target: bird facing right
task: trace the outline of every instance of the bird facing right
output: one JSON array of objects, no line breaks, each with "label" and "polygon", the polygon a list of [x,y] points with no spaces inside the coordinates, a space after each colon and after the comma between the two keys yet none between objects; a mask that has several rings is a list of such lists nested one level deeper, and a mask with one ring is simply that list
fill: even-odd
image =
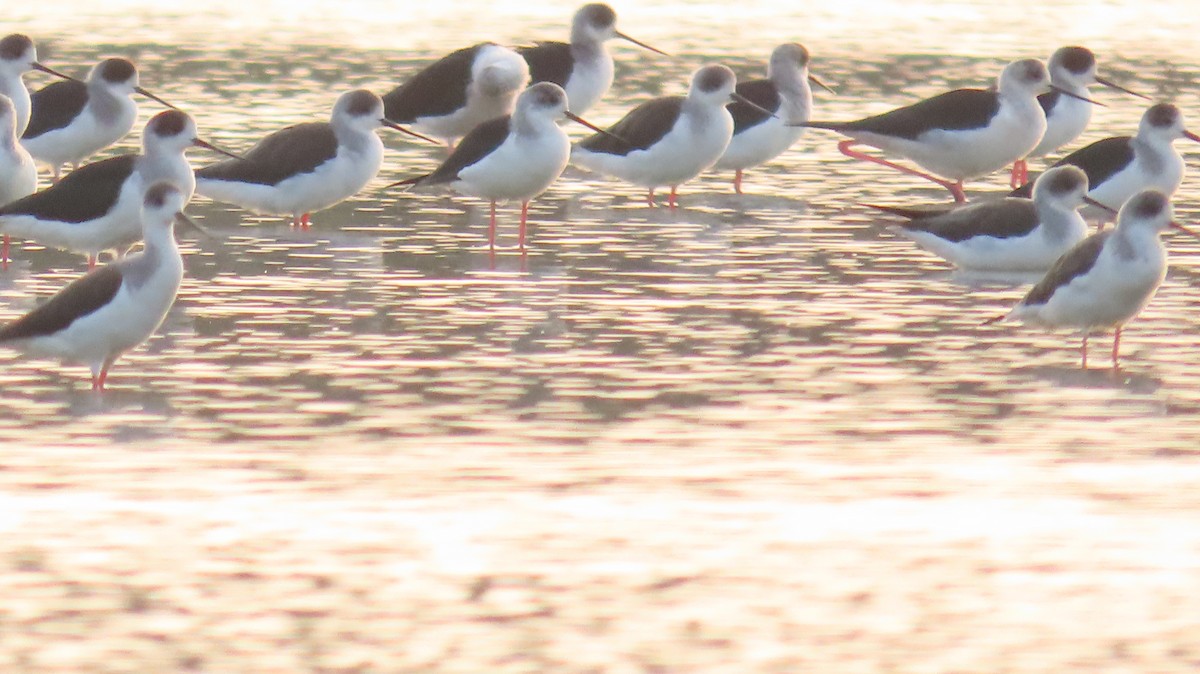
[{"label": "bird facing right", "polygon": [[1116,227],[1089,236],[1061,257],[1049,271],[1006,316],[995,319],[1011,318],[1034,326],[1050,328],[1073,328],[1082,332],[1082,366],[1087,368],[1087,340],[1091,333],[1114,330],[1112,361],[1114,369],[1119,366],[1119,347],[1122,328],[1146,306],[1164,279],[1167,268],[1167,256],[1159,235],[1169,228],[1178,229],[1198,238],[1197,234],[1172,221],[1172,210],[1168,197],[1157,189],[1147,189],[1134,196],[1119,211]]},{"label": "bird facing right", "polygon": [[180,221],[195,225],[183,213],[187,195],[171,183],[161,182],[149,187],[141,201],[141,217],[145,247],[143,251],[94,270],[69,284],[48,300],[20,318],[0,328],[0,345],[11,346],[38,358],[53,358],[86,364],[92,369],[92,390],[103,390],[109,369],[119,356],[147,340],[163,321],[177,294],[183,275],[183,264],[173,231],[173,222]]},{"label": "bird facing right", "polygon": [[615,176],[648,189],[648,204],[654,206],[654,190],[660,186],[670,186],[669,208],[676,208],[677,186],[695,177],[716,163],[728,147],[733,131],[733,118],[725,106],[734,100],[746,100],[735,93],[736,77],[730,69],[722,65],[707,65],[695,71],[686,97],[668,96],[652,99],[633,109],[603,134],[597,133],[578,143],[572,153],[572,159],[585,169]]}]

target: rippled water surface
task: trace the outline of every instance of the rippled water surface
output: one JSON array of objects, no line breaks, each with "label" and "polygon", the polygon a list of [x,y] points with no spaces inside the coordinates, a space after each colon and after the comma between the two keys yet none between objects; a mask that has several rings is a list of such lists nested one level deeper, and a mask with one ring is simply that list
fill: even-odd
[{"label": "rippled water surface", "polygon": [[[103,397],[87,391],[87,370],[0,352],[0,671],[709,672],[1193,671],[1200,663],[1200,505],[1193,491],[1200,473],[1199,241],[1168,237],[1172,268],[1155,300],[1124,334],[1122,371],[1105,370],[1107,341],[1095,339],[1093,369],[1080,370],[1075,336],[980,324],[1018,300],[1026,285],[964,278],[895,234],[857,201],[929,202],[946,196],[924,183],[842,159],[832,138],[813,131],[784,156],[748,175],[748,195],[733,196],[727,175],[706,175],[681,189],[683,210],[647,209],[639,189],[572,169],[533,206],[530,254],[515,251],[516,206],[501,208],[501,251],[486,253],[486,205],[465,197],[385,191],[384,184],[434,167],[440,151],[389,136],[384,171],[364,194],[317,216],[309,232],[198,198],[189,209],[220,234],[214,241],[183,237],[188,278],[160,333],[117,363]],[[697,64],[720,60],[753,77],[776,42],[798,39],[814,52],[814,71],[840,95],[817,94],[818,117],[841,119],[877,112],[951,87],[985,85],[1011,57],[1045,56],[1063,43],[1087,44],[1110,79],[1180,105],[1198,126],[1196,18],[1188,3],[847,2],[832,7],[753,0],[740,3],[657,3],[618,8],[622,30],[677,55],[671,60],[617,45],[617,85],[588,118],[607,123],[649,96],[680,92]],[[103,54],[133,55],[148,89],[193,111],[206,138],[236,150],[286,123],[325,118],[337,93],[360,85],[382,92],[444,51],[482,40],[562,39],[573,3],[290,2],[177,4],[117,1],[6,8],[6,28],[34,35],[45,63],[80,74]],[[78,258],[26,245],[0,279],[0,320],[15,317],[84,271]],[[1135,99],[1103,91],[1086,140],[1133,132],[1143,108]],[[1196,223],[1200,183],[1188,177],[1176,199],[1179,220]],[[1006,174],[969,185],[973,197],[1002,192]],[[1200,148],[1180,146],[1193,165]]]}]

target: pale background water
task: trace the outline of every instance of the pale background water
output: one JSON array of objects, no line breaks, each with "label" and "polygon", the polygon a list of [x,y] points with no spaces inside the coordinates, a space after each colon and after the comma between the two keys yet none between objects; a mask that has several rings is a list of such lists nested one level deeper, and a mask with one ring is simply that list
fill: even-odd
[{"label": "pale background water", "polygon": [[[572,170],[532,208],[531,254],[515,254],[516,206],[501,209],[501,250],[493,269],[486,252],[486,207],[465,197],[387,193],[385,183],[433,167],[439,152],[389,135],[384,172],[363,195],[317,216],[309,233],[197,198],[190,210],[222,234],[219,240],[184,239],[188,278],[160,334],[118,363],[103,397],[88,392],[86,370],[0,353],[0,672],[1189,672],[1200,666],[1200,380],[1198,242],[1169,236],[1172,270],[1154,302],[1126,331],[1123,371],[1079,370],[1074,336],[979,324],[1018,300],[1024,286],[963,284],[944,263],[895,235],[855,201],[922,202],[946,197],[926,183],[842,159],[831,136],[811,132],[785,156],[749,174],[747,196],[732,196],[728,176],[706,176],[682,188],[683,211],[645,209],[639,189]],[[1069,2],[781,2],[617,4],[622,30],[677,55],[668,60],[616,43],[617,85],[588,117],[606,124],[649,95],[682,92],[691,69],[716,60],[756,77],[773,45],[796,39],[811,48],[816,73],[840,92],[817,95],[818,117],[840,119],[870,114],[956,86],[986,85],[1005,62],[1077,42],[1096,50],[1104,76],[1182,107],[1198,126],[1196,42],[1200,20],[1189,2]],[[33,35],[45,63],[78,74],[106,54],[135,57],[146,88],[194,112],[206,138],[237,151],[282,125],[325,117],[337,93],[361,85],[383,92],[440,53],[481,40],[564,39],[575,2],[295,2],[175,4],[112,0],[100,3],[8,3],[4,29]],[[18,246],[15,264],[0,276],[0,320],[16,316],[84,270],[75,256]],[[1103,91],[1086,140],[1133,132],[1144,106],[1138,100]],[[1195,224],[1200,183],[1187,177],[1177,199],[1178,219]],[[1006,175],[970,184],[969,195],[1001,192]],[[1096,339],[1093,364],[1106,365],[1106,340]],[[1200,148],[1180,146],[1194,165]]]}]

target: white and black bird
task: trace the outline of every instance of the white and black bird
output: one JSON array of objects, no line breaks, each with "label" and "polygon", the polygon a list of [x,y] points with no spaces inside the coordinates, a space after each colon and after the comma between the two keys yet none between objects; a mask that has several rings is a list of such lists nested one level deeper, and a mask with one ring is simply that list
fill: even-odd
[{"label": "white and black bird", "polygon": [[160,325],[174,301],[183,277],[183,264],[173,231],[173,222],[182,221],[202,229],[183,214],[186,197],[182,191],[169,183],[161,182],[151,186],[139,200],[145,250],[94,270],[69,284],[48,300],[23,316],[0,328],[0,345],[14,347],[34,357],[60,359],[67,362],[86,364],[92,369],[92,390],[104,390],[109,368],[122,354],[146,341]]},{"label": "white and black bird", "polygon": [[4,205],[33,193],[37,185],[37,170],[33,159],[17,140],[16,127],[16,112],[11,100],[0,93],[0,206]]},{"label": "white and black bird", "polygon": [[445,185],[456,191],[490,201],[489,248],[494,250],[496,230],[496,207],[498,200],[519,199],[522,205],[518,239],[520,249],[524,251],[529,202],[548,188],[564,170],[570,158],[570,140],[557,122],[565,117],[603,134],[599,128],[567,110],[567,93],[555,83],[543,82],[530,86],[519,96],[513,115],[500,117],[481,124],[469,133],[442,164],[433,173],[397,182],[390,186],[410,185],[417,187]]},{"label": "white and black bird", "polygon": [[653,207],[655,188],[662,186],[670,186],[669,207],[676,208],[677,187],[714,165],[726,150],[733,132],[733,119],[726,105],[732,101],[749,102],[735,92],[736,78],[730,69],[722,65],[707,65],[694,72],[687,96],[668,96],[651,99],[636,107],[603,133],[597,133],[576,144],[572,152],[572,161],[589,170],[617,177],[648,189],[648,203]]},{"label": "white and black bird", "polygon": [[[1121,136],[1102,139],[1070,154],[1057,162],[1054,166],[1073,165],[1079,167],[1087,174],[1089,182],[1089,197],[1113,212],[1135,194],[1148,188],[1154,188],[1169,196],[1173,195],[1181,183],[1185,169],[1183,158],[1173,146],[1174,141],[1183,138],[1200,143],[1200,136],[1186,129],[1181,111],[1174,104],[1160,103],[1151,107],[1144,113],[1135,136]],[[1031,193],[1031,184],[1027,184],[1012,192],[1011,196],[1029,197]]]},{"label": "white and black bird", "polygon": [[235,204],[257,213],[291,216],[293,225],[308,227],[311,213],[335,205],[359,192],[380,170],[384,147],[375,130],[385,126],[431,142],[435,142],[384,118],[383,104],[380,98],[368,90],[360,89],[342,94],[336,101],[328,122],[311,122],[290,126],[267,135],[240,159],[229,159],[196,170],[196,192],[213,200]]},{"label": "white and black bird", "polygon": [[139,94],[170,108],[175,107],[140,86],[138,71],[132,62],[124,58],[115,57],[103,60],[91,69],[85,81],[65,80],[52,83],[32,94],[30,119],[20,141],[35,159],[52,167],[54,182],[60,178],[63,165],[68,164],[75,166],[92,155],[124,138],[131,130],[136,120],[138,109],[132,94]]},{"label": "white and black bird", "polygon": [[0,95],[6,96],[12,101],[16,114],[17,137],[23,134],[29,121],[31,106],[29,91],[23,79],[24,73],[34,70],[43,72],[68,80],[74,79],[49,68],[38,61],[36,49],[32,40],[23,34],[10,34],[0,40]]},{"label": "white and black bird", "polygon": [[887,206],[867,205],[910,220],[900,225],[901,232],[923,247],[965,270],[991,272],[1045,272],[1062,255],[1087,236],[1088,227],[1079,210],[1085,202],[1088,185],[1086,174],[1076,167],[1066,166],[1046,171],[1035,184],[1033,200],[1011,197],[948,208],[926,210]]},{"label": "white and black bird", "polygon": [[[966,201],[962,182],[996,171],[1027,155],[1040,141],[1046,129],[1045,115],[1036,96],[1052,88],[1045,65],[1035,58],[1011,62],[1001,72],[995,89],[958,89],[885,113],[849,122],[806,122],[804,126],[836,131],[852,139],[839,143],[839,151],[850,157],[878,163],[911,175],[922,177],[943,186],[960,202]],[[915,170],[853,149],[859,143],[906,157],[937,176]]]},{"label": "white and black bird", "polygon": [[521,55],[512,50],[493,43],[483,43],[457,50],[419,71],[404,83],[383,96],[386,118],[396,123],[412,126],[420,132],[446,140],[451,145],[480,123],[512,112],[516,97],[527,85],[530,79],[529,66]]},{"label": "white and black bird", "polygon": [[550,82],[560,86],[567,92],[569,109],[576,114],[582,114],[595,105],[608,92],[614,77],[614,61],[606,46],[607,41],[617,38],[662,55],[666,53],[616,30],[616,13],[609,5],[601,3],[591,3],[583,6],[574,15],[569,43],[549,41],[516,49],[528,62],[532,82]]},{"label": "white and black bird", "polygon": [[[1047,117],[1047,127],[1041,141],[1027,156],[1014,162],[1011,177],[1012,187],[1018,187],[1028,181],[1027,159],[1043,157],[1056,151],[1079,137],[1086,128],[1090,120],[1094,103],[1085,99],[1090,96],[1089,85],[1097,84],[1141,98],[1149,100],[1147,96],[1132,91],[1097,75],[1096,57],[1087,47],[1069,46],[1055,50],[1048,62],[1048,70],[1052,84],[1059,88],[1038,95],[1038,100]],[[1064,96],[1061,91],[1070,92],[1076,96]]]},{"label": "white and black bird", "polygon": [[125,251],[141,238],[140,210],[143,196],[148,186],[158,182],[170,182],[182,192],[187,202],[195,189],[195,177],[185,155],[186,148],[196,146],[237,157],[199,138],[193,120],[184,112],[169,110],[154,115],[144,128],[142,153],[122,155],[87,164],[73,171],[56,184],[0,208],[0,232],[4,237],[3,255],[6,260],[10,236],[33,240],[48,246],[87,254],[92,267],[99,252],[110,250]]},{"label": "white and black bird", "polygon": [[[786,43],[774,48],[768,63],[767,78],[738,82],[735,91],[756,106],[735,102],[728,106],[734,122],[734,131],[728,147],[714,169],[735,171],[734,186],[736,193],[741,194],[744,170],[764,163],[780,155],[794,144],[804,132],[803,127],[799,126],[810,119],[813,101],[810,82],[830,91],[830,89],[809,73],[810,54],[805,47],[797,43]],[[766,114],[765,110],[775,114]]]},{"label": "white and black bird", "polygon": [[1123,205],[1117,217],[1117,226],[1091,235],[1062,256],[1047,273],[1008,314],[991,320],[987,324],[1006,319],[1018,320],[1033,326],[1048,328],[1070,328],[1082,332],[1082,365],[1087,368],[1087,340],[1091,334],[1114,330],[1112,362],[1118,368],[1121,329],[1146,306],[1164,279],[1167,268],[1167,256],[1159,235],[1169,228],[1175,228],[1194,236],[1200,236],[1172,221],[1172,211],[1168,196],[1153,188],[1138,193]]}]

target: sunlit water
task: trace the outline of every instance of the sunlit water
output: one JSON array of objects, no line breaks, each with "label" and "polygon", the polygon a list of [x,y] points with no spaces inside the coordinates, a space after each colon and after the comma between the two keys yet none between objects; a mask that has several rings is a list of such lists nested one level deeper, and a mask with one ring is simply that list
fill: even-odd
[{"label": "sunlit water", "polygon": [[[1200,661],[1200,500],[1195,495],[1200,414],[1199,242],[1169,236],[1172,270],[1151,306],[1125,331],[1122,371],[1107,371],[1107,341],[1094,339],[1093,370],[1080,370],[1075,336],[980,324],[1019,300],[1025,285],[971,282],[900,237],[856,202],[926,203],[946,196],[924,183],[842,159],[832,137],[814,131],[780,159],[749,174],[747,196],[732,195],[728,176],[708,175],[682,188],[683,210],[646,209],[639,189],[572,170],[533,206],[530,255],[515,252],[516,206],[502,208],[501,251],[488,259],[485,205],[459,196],[386,192],[384,184],[434,167],[440,152],[393,137],[380,179],[304,232],[198,198],[189,209],[221,234],[215,241],[185,237],[187,280],[160,334],[118,362],[103,397],[87,391],[87,370],[0,353],[0,671],[693,672],[1191,671]],[[818,117],[841,119],[877,112],[955,86],[987,85],[1005,61],[1079,42],[1093,48],[1110,79],[1180,105],[1200,126],[1195,40],[1200,24],[1187,3],[891,3],[845,2],[829,7],[756,1],[619,7],[622,30],[677,55],[669,60],[617,45],[617,86],[589,118],[608,123],[648,96],[680,92],[697,64],[720,60],[753,77],[776,42],[799,39],[814,52],[814,71],[840,94],[818,94]],[[574,4],[270,2],[257,15],[235,2],[169,5],[134,1],[6,8],[6,29],[32,34],[46,63],[80,74],[103,54],[133,55],[148,89],[193,111],[207,139],[238,150],[285,124],[325,117],[338,92],[363,85],[382,92],[442,52],[480,40],[562,39]],[[18,315],[84,271],[79,258],[27,245],[0,279],[0,320]],[[1087,140],[1132,132],[1144,108],[1137,100],[1102,91]],[[1195,222],[1200,186],[1188,177],[1175,203],[1180,221]],[[969,186],[976,198],[1003,190],[1001,174]]]}]

